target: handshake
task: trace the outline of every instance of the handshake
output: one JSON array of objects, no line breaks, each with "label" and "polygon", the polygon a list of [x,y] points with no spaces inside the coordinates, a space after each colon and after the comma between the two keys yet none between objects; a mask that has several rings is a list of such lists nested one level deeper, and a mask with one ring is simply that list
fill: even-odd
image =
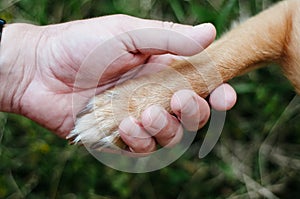
[{"label": "handshake", "polygon": [[295,87],[296,91],[300,93],[299,64],[299,43],[297,39],[300,33],[296,23],[300,17],[297,11],[300,2],[296,0],[282,2],[252,18],[226,34],[211,45],[215,37],[215,28],[210,24],[204,24],[194,27],[157,21],[139,19],[123,15],[116,15],[41,27],[27,24],[8,24],[3,28],[0,52],[0,105],[1,111],[17,113],[32,119],[62,137],[70,139],[74,143],[82,143],[93,149],[105,149],[122,150],[138,153],[149,153],[155,151],[158,145],[165,147],[172,147],[181,140],[184,128],[190,131],[196,131],[207,123],[210,113],[210,108],[205,98],[210,94],[209,105],[218,110],[228,110],[235,104],[236,94],[228,84],[222,84],[233,78],[269,62],[276,62],[280,64],[284,72]]}]

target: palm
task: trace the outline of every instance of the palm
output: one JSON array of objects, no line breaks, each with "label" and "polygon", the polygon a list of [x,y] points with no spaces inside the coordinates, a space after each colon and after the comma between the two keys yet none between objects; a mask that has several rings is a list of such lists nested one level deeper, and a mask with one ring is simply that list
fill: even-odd
[{"label": "palm", "polygon": [[[40,59],[37,60],[37,71],[28,88],[23,98],[23,102],[27,98],[30,108],[28,113],[24,108],[24,115],[42,124],[49,129],[55,132],[60,136],[65,137],[70,131],[74,125],[74,118],[77,112],[84,107],[87,102],[94,94],[102,91],[121,80],[131,78],[131,75],[122,75],[131,69],[142,64],[151,62],[155,59],[149,59],[150,55],[133,52],[129,52],[127,47],[123,42],[116,39],[111,39],[114,34],[120,34],[109,32],[109,27],[101,27],[107,31],[101,31],[101,37],[95,33],[99,31],[74,26],[75,30],[71,27],[62,35],[57,35],[51,38],[48,34],[50,39],[44,40],[50,43],[45,43],[41,40],[40,46],[50,46],[50,48],[43,49],[39,53]],[[113,53],[110,53],[111,57],[105,56],[105,52],[110,46],[115,46]],[[71,35],[76,32],[78,37],[76,41]],[[147,69],[143,69],[143,73],[148,73]],[[41,112],[48,113],[43,115],[38,114]],[[38,101],[31,101],[34,97]],[[152,67],[151,71],[155,71]],[[59,26],[57,31],[59,33]]]}]

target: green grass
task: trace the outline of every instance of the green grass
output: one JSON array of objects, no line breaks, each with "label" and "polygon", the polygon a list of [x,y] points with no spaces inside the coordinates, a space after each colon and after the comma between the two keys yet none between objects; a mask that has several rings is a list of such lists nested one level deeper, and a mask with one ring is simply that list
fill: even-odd
[{"label": "green grass", "polygon": [[[299,188],[300,170],[300,127],[299,122],[300,116],[299,97],[293,105],[288,106],[295,96],[292,88],[276,66],[256,71],[235,79],[231,83],[236,89],[239,95],[238,103],[233,110],[228,112],[225,126],[220,140],[212,152],[203,159],[197,158],[200,144],[205,134],[205,130],[200,131],[194,144],[181,158],[166,168],[154,172],[142,174],[131,174],[117,171],[103,165],[95,159],[82,147],[69,146],[65,140],[61,140],[51,133],[27,119],[12,114],[0,113],[0,198],[134,198],[208,198],[275,198],[297,198],[300,194]],[[209,21],[215,24],[219,35],[230,28],[233,21],[238,21],[239,17],[246,15],[253,15],[273,2],[268,0],[252,0],[248,1],[230,0],[213,0],[209,1],[191,0],[186,1],[172,0],[161,1],[147,0],[140,1],[134,0],[63,0],[17,0],[13,1],[4,0],[0,1],[0,17],[6,18],[8,22],[26,22],[43,25],[118,13],[122,13],[144,18],[149,18],[191,24],[196,24]]]}]

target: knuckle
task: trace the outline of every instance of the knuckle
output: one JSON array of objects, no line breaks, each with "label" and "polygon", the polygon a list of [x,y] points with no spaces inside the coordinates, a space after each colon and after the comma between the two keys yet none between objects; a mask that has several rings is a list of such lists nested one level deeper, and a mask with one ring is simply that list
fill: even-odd
[{"label": "knuckle", "polygon": [[153,139],[151,138],[152,139],[143,140],[137,144],[135,146],[133,149],[135,152],[140,153],[144,153],[151,152],[155,150],[155,143]]}]

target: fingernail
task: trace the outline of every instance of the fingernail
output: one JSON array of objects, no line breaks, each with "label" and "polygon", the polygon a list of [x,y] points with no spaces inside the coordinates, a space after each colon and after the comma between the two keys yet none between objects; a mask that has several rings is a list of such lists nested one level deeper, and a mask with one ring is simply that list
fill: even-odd
[{"label": "fingernail", "polygon": [[191,36],[197,40],[198,41],[199,41],[203,48],[205,48],[215,39],[216,35],[216,31],[215,26],[210,23],[205,23],[193,27],[194,30]]},{"label": "fingernail", "polygon": [[196,101],[192,95],[191,97],[184,102],[186,104],[183,104],[181,112],[183,114],[194,115],[199,111],[198,108]]},{"label": "fingernail", "polygon": [[203,31],[209,33],[213,33],[215,30],[214,24],[213,26],[211,23],[202,23],[204,24],[200,24],[193,27],[195,30],[201,30],[203,33]]},{"label": "fingernail", "polygon": [[157,133],[161,131],[167,124],[166,112],[160,107],[156,106],[152,106],[154,107],[151,107],[147,114],[148,114],[148,116],[149,120],[144,124],[146,129]]},{"label": "fingernail", "polygon": [[137,136],[137,135],[139,131],[137,121],[135,118],[131,117],[127,118],[126,118],[120,123],[119,127],[122,132],[127,135],[132,136]]}]

